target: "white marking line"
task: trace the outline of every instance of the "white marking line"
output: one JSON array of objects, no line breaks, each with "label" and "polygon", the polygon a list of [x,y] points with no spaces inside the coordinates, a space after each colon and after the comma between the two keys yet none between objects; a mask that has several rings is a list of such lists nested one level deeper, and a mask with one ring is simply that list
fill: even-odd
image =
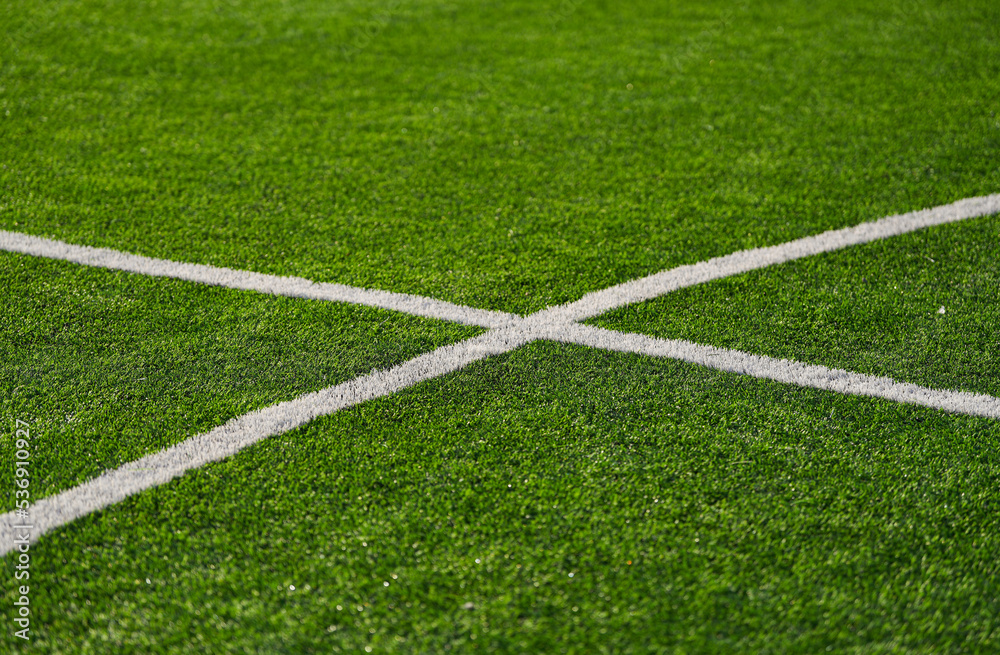
[{"label": "white marking line", "polygon": [[[1000,194],[889,218],[772,247],[736,253],[694,265],[684,266],[588,295],[577,301],[523,318],[413,297],[335,285],[316,285],[300,278],[283,278],[190,264],[179,264],[0,231],[0,248],[111,268],[291,296],[374,304],[340,297],[322,297],[289,291],[324,286],[346,290],[349,297],[383,293],[397,303],[399,298],[415,299],[420,307],[431,307],[421,315],[447,319],[442,312],[454,310],[461,317],[475,316],[495,326],[489,333],[429,352],[383,372],[378,372],[238,417],[207,433],[192,437],[163,451],[146,456],[73,488],[41,500],[31,507],[32,542],[44,533],[145,489],[162,484],[188,471],[238,452],[268,436],[276,435],[303,425],[313,419],[459,369],[476,360],[503,353],[536,339],[556,340],[622,352],[668,357],[740,374],[849,394],[865,395],[922,405],[947,411],[1000,418],[1000,399],[980,394],[930,389],[892,380],[680,341],[626,334],[578,324],[575,321],[679,288],[834,249],[896,235],[937,224],[1000,212]],[[0,516],[0,557],[14,549],[16,536],[14,527],[23,521],[12,512]]]},{"label": "white marking line", "polygon": [[160,277],[166,277],[241,290],[250,290],[274,295],[317,300],[344,302],[392,310],[418,316],[490,328],[504,327],[519,319],[516,315],[462,306],[426,297],[327,283],[317,283],[303,278],[278,276],[198,264],[176,262],[125,253],[110,249],[76,245],[24,234],[0,230],[0,249],[8,251],[66,261],[84,265]]},{"label": "white marking line", "polygon": [[459,369],[476,360],[512,350],[525,342],[522,336],[507,328],[488,332],[416,357],[386,371],[377,371],[353,380],[240,416],[206,433],[197,435],[166,449],[143,457],[58,494],[44,498],[32,505],[29,519],[18,518],[13,511],[0,516],[0,530],[3,534],[0,557],[14,550],[17,533],[14,526],[29,521],[33,524],[32,541],[42,534],[149,488],[163,484],[191,470],[232,455],[265,438],[292,430],[320,417],[374,398],[381,397],[415,384]]},{"label": "white marking line", "polygon": [[789,360],[756,355],[728,349],[702,345],[682,340],[659,339],[637,334],[629,334],[572,323],[549,337],[554,340],[608,350],[675,359],[723,371],[839,393],[880,398],[908,404],[914,404],[955,413],[1000,419],[1000,398],[968,392],[932,389],[887,378],[867,375]]},{"label": "white marking line", "polygon": [[1000,212],[1000,193],[987,196],[968,198],[943,206],[888,217],[847,228],[829,231],[778,245],[736,252],[691,265],[681,266],[585,295],[577,301],[548,310],[556,321],[567,320],[579,321],[600,315],[618,307],[651,299],[678,289],[813,255],[903,234],[932,226],[950,223]]}]

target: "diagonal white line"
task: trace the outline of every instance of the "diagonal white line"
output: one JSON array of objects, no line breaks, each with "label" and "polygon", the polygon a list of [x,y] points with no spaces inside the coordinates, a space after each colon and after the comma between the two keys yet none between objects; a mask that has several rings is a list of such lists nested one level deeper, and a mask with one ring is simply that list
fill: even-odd
[{"label": "diagonal white line", "polygon": [[992,214],[1000,212],[1000,194],[968,198],[948,205],[892,216],[842,229],[829,231],[778,245],[736,252],[691,265],[682,266],[585,295],[577,301],[548,310],[555,322],[585,320],[622,306],[651,299],[678,289],[790,261],[804,257],[899,235],[929,227]]},{"label": "diagonal white line", "polygon": [[[317,418],[366,401],[387,395],[418,383],[459,369],[477,360],[512,350],[526,342],[525,334],[502,328],[421,355],[385,371],[379,371],[235,418],[209,432],[197,435],[166,449],[143,457],[58,494],[44,498],[31,506],[29,519],[18,518],[13,511],[0,516],[0,532],[4,536],[0,546],[0,557],[12,551],[18,534],[30,533],[31,541],[48,531],[117,502],[146,489],[163,484],[191,470],[232,455],[265,438],[292,430]],[[26,531],[14,527],[29,523],[33,529]]]},{"label": "diagonal white line", "polygon": [[[729,372],[847,394],[871,396],[963,414],[1000,418],[1000,398],[966,392],[931,389],[882,377],[871,376],[675,340],[666,340],[571,323],[558,326],[548,323],[533,325],[525,319],[521,325],[495,330],[419,356],[386,371],[378,371],[353,380],[240,416],[217,428],[107,472],[87,482],[34,503],[27,521],[10,512],[0,516],[0,557],[14,550],[18,534],[29,534],[32,543],[44,533],[152,487],[158,486],[201,466],[228,457],[261,440],[300,427],[314,419],[454,371],[485,357],[504,353],[539,338],[615,351],[676,359]],[[14,527],[27,522],[34,527],[27,533]]]},{"label": "diagonal white line", "polygon": [[[0,231],[0,249],[66,260],[83,264],[288,296],[359,303],[440,319],[494,328],[485,334],[419,356],[386,371],[378,371],[351,381],[238,417],[215,429],[111,471],[78,486],[39,501],[31,507],[31,542],[50,530],[213,461],[232,455],[260,440],[299,427],[313,419],[459,369],[472,362],[491,355],[503,353],[536,339],[547,339],[612,350],[679,359],[721,370],[842,393],[872,396],[959,413],[1000,419],[1000,398],[958,391],[936,390],[894,380],[686,342],[616,332],[574,323],[624,305],[648,299],[683,287],[811,255],[950,222],[1000,212],[999,194],[963,200],[946,206],[896,216],[771,247],[743,251],[690,266],[684,266],[584,296],[578,301],[538,312],[526,318],[455,305],[433,299],[334,285],[192,264],[182,264]],[[15,527],[24,521],[11,512],[0,516],[0,557],[14,550],[17,534]]]},{"label": "diagonal white line", "polygon": [[[110,249],[76,245],[20,233],[0,230],[0,249],[87,265],[160,277],[169,277],[212,285],[298,298],[345,302],[393,310],[419,316],[490,328],[500,328],[515,324],[521,318],[517,315],[459,305],[427,297],[327,283],[319,283],[297,277],[286,277],[198,264],[176,262],[131,254]],[[577,301],[535,313],[535,321],[557,324],[590,318],[622,306],[651,299],[681,288],[813,255],[903,234],[932,226],[974,218],[1000,212],[1000,194],[962,199],[950,204],[889,217],[847,228],[830,231],[777,245],[736,252],[692,265],[685,265],[587,294]]]},{"label": "diagonal white line", "polygon": [[780,382],[852,395],[861,395],[886,399],[902,403],[914,404],[955,413],[1000,419],[1000,399],[989,395],[958,391],[932,389],[883,377],[867,375],[789,360],[756,355],[734,350],[697,344],[682,340],[660,339],[638,334],[628,334],[580,324],[568,324],[559,331],[550,334],[549,339],[602,349],[676,359],[723,371],[773,380]]},{"label": "diagonal white line", "polygon": [[426,297],[327,283],[319,283],[297,277],[286,277],[198,264],[176,262],[130,254],[110,249],[76,245],[25,234],[0,230],[0,250],[4,250],[98,267],[158,277],[166,277],[241,290],[249,290],[275,295],[307,299],[344,302],[398,311],[413,315],[490,328],[499,328],[515,322],[520,317],[511,314],[468,307]]}]

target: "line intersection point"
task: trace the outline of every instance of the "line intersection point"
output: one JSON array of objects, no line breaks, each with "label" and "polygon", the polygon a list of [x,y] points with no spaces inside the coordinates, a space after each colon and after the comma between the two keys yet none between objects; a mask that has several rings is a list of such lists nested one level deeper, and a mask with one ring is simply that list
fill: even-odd
[{"label": "line intersection point", "polygon": [[[468,307],[424,297],[209,266],[149,258],[108,249],[75,245],[14,232],[0,231],[0,249],[86,265],[291,297],[353,303],[490,329],[484,334],[425,353],[384,371],[379,371],[240,416],[214,429],[114,469],[77,486],[38,501],[31,507],[32,541],[51,530],[152,487],[166,483],[188,471],[229,456],[265,438],[292,430],[317,418],[457,370],[477,360],[507,352],[535,340],[544,339],[602,349],[676,359],[734,373],[847,394],[870,396],[953,412],[1000,419],[1000,398],[967,392],[931,389],[895,380],[687,342],[612,331],[578,323],[624,305],[648,300],[684,287],[933,226],[1000,213],[1000,194],[964,199],[948,205],[897,215],[772,246],[744,251],[672,269],[585,295],[577,301],[540,311],[526,317]],[[0,516],[0,557],[15,549],[15,526],[23,522],[11,512]]]}]

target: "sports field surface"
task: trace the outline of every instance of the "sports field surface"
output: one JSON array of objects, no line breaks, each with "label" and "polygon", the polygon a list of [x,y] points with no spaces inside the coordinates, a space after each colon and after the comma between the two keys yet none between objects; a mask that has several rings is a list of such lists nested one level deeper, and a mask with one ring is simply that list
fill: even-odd
[{"label": "sports field surface", "polygon": [[339,2],[312,0],[0,0],[0,558],[0,653],[1000,653],[1000,4],[993,0],[677,2],[402,0]]}]

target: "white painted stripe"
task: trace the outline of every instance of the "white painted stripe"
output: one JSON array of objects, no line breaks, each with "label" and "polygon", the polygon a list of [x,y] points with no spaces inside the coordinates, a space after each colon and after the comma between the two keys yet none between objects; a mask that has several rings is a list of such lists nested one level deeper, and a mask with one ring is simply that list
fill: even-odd
[{"label": "white painted stripe", "polygon": [[292,430],[320,417],[374,398],[382,397],[415,384],[456,370],[484,357],[509,351],[526,342],[527,332],[505,329],[492,331],[421,355],[386,371],[377,371],[359,378],[240,416],[206,433],[197,435],[171,447],[126,464],[68,490],[41,500],[31,506],[29,519],[18,518],[12,511],[0,516],[0,557],[14,550],[16,535],[15,526],[25,523],[32,524],[31,541],[59,526],[120,501],[143,490],[163,484],[191,470],[232,455],[265,438]]},{"label": "white painted stripe", "polygon": [[226,458],[263,439],[295,429],[315,419],[457,370],[482,358],[511,351],[521,345],[540,338],[613,351],[676,359],[723,371],[846,394],[870,396],[957,413],[1000,419],[1000,398],[960,391],[938,390],[878,377],[676,340],[668,340],[571,323],[562,325],[522,325],[494,331],[424,354],[386,371],[376,371],[366,376],[240,416],[215,429],[129,463],[71,489],[43,499],[32,505],[29,519],[19,518],[12,512],[0,516],[0,557],[14,550],[17,533],[15,526],[28,522],[35,527],[29,534],[32,542],[53,529],[140,492],[165,483],[203,465]]},{"label": "white painted stripe", "polygon": [[691,265],[681,266],[585,295],[580,300],[545,311],[553,322],[578,321],[593,317],[622,306],[651,299],[678,289],[786,262],[804,257],[903,234],[928,227],[979,217],[1000,212],[1000,194],[964,199],[951,204],[889,217],[847,228],[825,232],[778,245],[737,252]]},{"label": "white painted stripe", "polygon": [[[740,252],[690,266],[684,266],[588,295],[578,301],[521,318],[514,315],[469,308],[425,298],[212,267],[171,262],[0,231],[0,249],[155,276],[163,276],[286,296],[357,303],[440,319],[493,328],[489,333],[419,356],[385,372],[378,372],[242,416],[213,430],[99,476],[83,484],[35,503],[31,508],[32,542],[48,531],[208,463],[225,458],[262,439],[299,427],[313,419],[456,370],[483,357],[506,352],[535,339],[547,339],[618,351],[673,358],[721,370],[842,393],[872,396],[959,413],[1000,418],[1000,398],[964,392],[935,390],[882,378],[675,340],[665,340],[580,325],[573,322],[687,286],[811,255],[944,223],[1000,212],[1000,194],[960,201],[946,206],[892,217],[767,248]],[[0,516],[0,557],[14,549],[15,527],[25,521],[10,513]]]},{"label": "white painted stripe", "polygon": [[[0,249],[87,265],[160,277],[169,277],[211,285],[291,297],[352,303],[398,311],[419,316],[490,328],[500,328],[516,324],[521,318],[513,314],[469,307],[420,296],[327,283],[317,283],[300,277],[286,277],[205,265],[176,262],[125,253],[110,249],[76,245],[20,233],[0,230]],[[553,325],[590,318],[622,306],[651,299],[678,289],[821,253],[906,233],[933,226],[1000,212],[1000,194],[963,199],[951,204],[889,217],[847,228],[830,231],[778,245],[737,252],[695,264],[681,266],[585,295],[577,301],[535,313],[533,322]]]},{"label": "white painted stripe", "polygon": [[854,395],[870,396],[910,404],[914,404],[954,413],[1000,419],[1000,398],[968,392],[932,389],[883,377],[872,376],[784,359],[779,359],[679,340],[658,339],[638,334],[627,334],[579,324],[570,324],[548,337],[554,340],[608,350],[675,359],[723,371],[773,380],[784,383]]},{"label": "white painted stripe", "polygon": [[278,276],[206,265],[176,262],[125,253],[110,249],[76,245],[15,232],[0,231],[0,249],[8,251],[66,261],[79,264],[158,277],[166,277],[241,290],[250,290],[274,295],[317,300],[344,302],[398,311],[413,315],[490,328],[498,328],[511,324],[519,319],[516,315],[468,307],[424,297],[329,283],[317,283],[303,278]]}]

